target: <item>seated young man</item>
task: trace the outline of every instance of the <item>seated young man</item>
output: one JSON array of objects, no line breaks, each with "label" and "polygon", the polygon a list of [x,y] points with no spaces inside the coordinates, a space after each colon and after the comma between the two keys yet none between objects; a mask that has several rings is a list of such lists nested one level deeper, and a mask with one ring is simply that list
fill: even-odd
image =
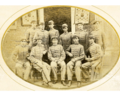
[{"label": "seated young man", "polygon": [[82,68],[85,69],[87,69],[91,67],[92,68],[91,75],[91,81],[94,81],[95,77],[95,73],[97,72],[97,67],[101,66],[100,65],[102,53],[101,46],[100,45],[95,43],[94,41],[94,37],[95,36],[91,35],[89,37],[89,42],[90,46],[88,50],[90,52],[91,58],[89,58],[85,57],[85,61],[86,60],[89,62],[82,64]]},{"label": "seated young man", "polygon": [[81,62],[84,58],[84,54],[85,56],[84,51],[84,47],[80,44],[79,43],[79,37],[75,35],[74,34],[73,39],[74,44],[71,45],[67,48],[66,53],[71,57],[72,57],[71,61],[68,62],[67,67],[67,75],[69,83],[68,82],[68,87],[70,87],[71,86],[73,73],[72,70],[75,65],[75,73],[77,80],[78,83],[77,84],[78,87],[81,86],[81,76],[82,78],[81,73]]},{"label": "seated young man", "polygon": [[30,63],[27,59],[28,54],[29,56],[29,51],[30,47],[29,47],[26,39],[24,37],[21,41],[20,45],[16,46],[14,51],[12,55],[12,58],[15,63],[16,63],[15,68],[15,74],[19,75],[19,76],[23,77],[24,80],[28,80],[29,78],[31,67]]},{"label": "seated young man", "polygon": [[50,65],[49,65],[46,63],[42,61],[42,59],[43,55],[48,51],[46,50],[45,49],[43,43],[42,45],[42,40],[41,39],[37,39],[37,45],[36,46],[32,48],[30,55],[31,56],[27,58],[32,62],[30,63],[32,63],[34,68],[35,68],[40,72],[42,72],[42,76],[45,86],[46,84],[51,86],[50,81],[51,81],[50,76],[51,69]]},{"label": "seated young man", "polygon": [[50,48],[49,46],[48,57],[51,62],[51,66],[54,77],[54,83],[53,81],[54,84],[57,83],[57,78],[58,80],[57,75],[57,66],[59,65],[61,68],[60,72],[61,70],[61,80],[63,85],[65,86],[66,85],[65,80],[66,69],[66,65],[64,61],[66,56],[65,57],[65,53],[63,47],[60,45],[58,45],[58,37],[53,37],[52,40],[52,45]]}]

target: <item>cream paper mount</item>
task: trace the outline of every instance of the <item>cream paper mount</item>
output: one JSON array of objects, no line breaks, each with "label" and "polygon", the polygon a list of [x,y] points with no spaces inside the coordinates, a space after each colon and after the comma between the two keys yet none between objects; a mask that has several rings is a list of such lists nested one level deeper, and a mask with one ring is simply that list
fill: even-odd
[{"label": "cream paper mount", "polygon": [[[120,65],[119,64],[119,53],[120,41],[119,43],[120,27],[119,25],[120,23],[118,18],[119,16],[115,18],[108,14],[110,12],[112,13],[113,11],[102,5],[101,6],[93,5],[55,5],[57,6],[49,5],[50,6],[46,5],[19,5],[20,10],[16,10],[14,9],[18,6],[9,5],[5,5],[6,7],[0,6],[2,9],[2,7],[6,9],[7,7],[12,7],[15,11],[11,10],[11,15],[8,17],[4,17],[2,14],[6,14],[6,11],[1,12],[1,16],[3,20],[2,21],[0,25],[1,30],[0,31],[0,36],[1,44],[0,42],[1,47],[0,54],[0,64],[3,71],[1,76],[6,76],[8,75],[10,77],[8,80],[4,80],[4,78],[1,78],[1,82],[0,81],[1,87],[0,91],[23,91],[24,88],[26,90],[24,91],[43,92],[83,92],[81,91],[89,92],[93,90],[98,91],[103,91],[103,89],[96,90],[101,86],[102,86],[106,89],[104,90],[111,88],[107,86],[105,86],[104,85],[109,81],[110,81],[111,78],[115,78],[114,77],[117,72],[119,72]],[[76,87],[69,88],[58,86],[59,87],[50,88],[39,86],[36,85],[23,80],[23,79],[15,75],[12,68],[13,68],[13,66],[9,66],[7,62],[9,61],[8,57],[6,59],[6,53],[7,52],[9,57],[10,55],[10,48],[9,50],[6,49],[11,46],[10,45],[6,47],[2,46],[5,45],[7,41],[8,42],[6,38],[10,37],[11,34],[7,35],[10,31],[12,33],[17,32],[16,27],[11,29],[8,28],[15,22],[13,21],[23,21],[19,18],[22,16],[27,14],[25,13],[29,13],[35,10],[38,10],[39,16],[38,14],[39,21],[36,22],[38,22],[46,20],[46,19],[43,20],[42,18],[46,18],[45,17],[43,11],[44,10],[40,11],[40,10],[46,8],[54,8],[58,7],[62,7],[71,8],[71,13],[74,12],[72,13],[76,12],[73,10],[76,8],[84,10],[90,12],[96,16],[94,20],[100,21],[98,20],[102,21],[101,25],[99,26],[100,28],[102,27],[103,29],[104,24],[107,24],[104,26],[109,26],[108,28],[104,27],[104,32],[105,31],[110,31],[111,29],[113,33],[109,33],[114,37],[108,37],[106,46],[108,46],[106,50],[107,50],[105,54],[109,57],[110,55],[111,54],[113,55],[113,53],[115,54],[116,57],[112,58],[113,59],[115,64],[113,64],[110,66],[108,71],[105,70],[104,76],[100,79],[97,81],[83,86],[78,88]],[[71,14],[71,25],[72,27],[71,32],[76,33],[74,32],[76,27],[75,22],[74,23],[75,18],[74,14]],[[9,82],[9,80],[10,79],[12,79],[12,85],[16,86],[18,87],[11,87],[8,83],[8,85],[5,90],[4,87],[5,89],[4,85],[3,85],[5,82]],[[120,6],[115,6],[110,6],[109,4],[110,9],[114,7],[115,9],[119,8],[120,10]],[[23,26],[23,32],[25,32],[29,26]],[[19,26],[21,26],[22,22],[16,25],[18,29],[19,30],[21,31]],[[106,58],[104,59],[108,62],[112,62],[113,61],[108,58]],[[108,39],[109,40],[111,40],[111,46],[113,43],[113,47],[110,47]],[[83,14],[78,18],[85,18]],[[106,11],[102,10],[102,7],[109,12],[107,13]],[[113,50],[115,52],[112,53],[111,53],[107,52],[110,51]],[[20,43],[15,43],[14,46],[16,46]],[[105,65],[104,68],[106,68],[109,66]],[[92,23],[93,20],[91,18],[91,23]],[[85,21],[85,22],[89,23],[89,21]],[[40,14],[42,15],[41,17],[40,19]],[[107,36],[109,34],[106,32]],[[115,90],[113,90],[114,88],[109,91]],[[118,13],[116,12],[116,14],[120,14]],[[13,41],[11,40],[11,42],[15,42]],[[5,53],[5,51],[3,50],[7,50]],[[113,82],[115,81],[111,81],[111,83]],[[9,62],[13,63],[12,61]],[[76,85],[76,83],[73,84]],[[89,20],[90,20],[90,19],[86,19]],[[16,89],[18,88],[19,90]],[[88,16],[88,12],[87,15]],[[90,17],[86,17],[88,18]],[[82,21],[84,22],[84,20]],[[15,41],[17,41],[16,39]],[[117,20],[119,21],[116,21]],[[113,42],[114,41],[116,42]],[[3,82],[3,84],[2,83]]]}]

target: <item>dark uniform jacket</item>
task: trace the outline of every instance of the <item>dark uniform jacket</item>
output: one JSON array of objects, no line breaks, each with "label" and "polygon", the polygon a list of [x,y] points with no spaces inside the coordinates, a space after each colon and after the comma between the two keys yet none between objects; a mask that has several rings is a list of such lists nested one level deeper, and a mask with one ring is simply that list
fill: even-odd
[{"label": "dark uniform jacket", "polygon": [[83,60],[85,55],[84,51],[84,47],[80,44],[73,44],[69,46],[66,51],[68,52],[71,51],[71,53],[73,56],[74,59],[75,57],[76,61],[79,60]]},{"label": "dark uniform jacket", "polygon": [[12,55],[12,58],[15,62],[17,58],[17,61],[21,62],[25,62],[28,61],[27,58],[28,55],[29,57],[29,51],[30,47],[28,45],[24,46],[19,45],[17,46],[16,47]]},{"label": "dark uniform jacket", "polygon": [[46,51],[48,49],[49,45],[49,35],[48,31],[44,30],[37,30],[37,31],[34,36],[34,41],[38,39],[41,39],[42,41],[43,46],[44,44]]},{"label": "dark uniform jacket", "polygon": [[45,50],[44,45],[40,45],[42,46],[37,46],[33,47],[31,51],[30,56],[32,56],[37,59],[40,60],[42,60],[43,54],[43,53]]},{"label": "dark uniform jacket", "polygon": [[90,53],[92,58],[90,59],[95,60],[100,59],[102,55],[101,46],[98,44],[94,43],[88,48],[90,49],[88,49]]},{"label": "dark uniform jacket", "polygon": [[34,28],[33,30],[33,28],[29,28],[25,34],[26,35],[26,39],[30,42],[29,43],[33,44],[33,40],[35,33],[38,29]]},{"label": "dark uniform jacket", "polygon": [[60,39],[59,43],[63,46],[64,50],[66,51],[66,50],[72,43],[72,32],[66,32],[68,33],[64,33],[60,35]]},{"label": "dark uniform jacket", "polygon": [[49,47],[48,56],[48,57],[51,62],[53,57],[54,58],[59,61],[64,61],[64,60],[66,56],[63,48],[61,45],[55,45],[57,46],[53,46]]},{"label": "dark uniform jacket", "polygon": [[79,31],[74,33],[79,37],[79,42],[82,46],[83,44],[83,46],[85,50],[86,53],[86,49],[87,50],[89,46],[88,37],[88,33],[83,30],[84,31]]},{"label": "dark uniform jacket", "polygon": [[59,31],[55,29],[51,29],[53,30],[49,30],[49,35],[50,41],[50,45],[52,45],[52,40],[51,42],[52,37],[58,37],[59,39]]}]

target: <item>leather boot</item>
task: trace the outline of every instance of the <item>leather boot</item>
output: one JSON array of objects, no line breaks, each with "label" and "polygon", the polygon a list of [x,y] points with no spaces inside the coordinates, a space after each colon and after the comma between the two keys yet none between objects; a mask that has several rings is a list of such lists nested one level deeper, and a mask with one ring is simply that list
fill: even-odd
[{"label": "leather boot", "polygon": [[68,83],[68,87],[70,87],[72,83],[72,81],[69,81]]},{"label": "leather boot", "polygon": [[62,86],[66,86],[66,85],[65,81],[61,81],[61,83],[64,85]]},{"label": "leather boot", "polygon": [[55,80],[54,79],[53,84],[56,84],[57,82],[57,80]]},{"label": "leather boot", "polygon": [[78,81],[77,83],[77,87],[80,87],[81,85],[81,81]]}]

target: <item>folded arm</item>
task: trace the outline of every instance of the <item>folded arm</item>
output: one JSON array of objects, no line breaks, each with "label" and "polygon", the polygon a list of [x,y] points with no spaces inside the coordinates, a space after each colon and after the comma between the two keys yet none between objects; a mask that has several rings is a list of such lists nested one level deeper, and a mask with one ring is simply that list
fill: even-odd
[{"label": "folded arm", "polygon": [[83,46],[80,48],[80,52],[79,57],[74,58],[73,61],[74,62],[79,60],[83,60],[85,57],[84,49]]},{"label": "folded arm", "polygon": [[102,54],[101,46],[99,44],[96,49],[97,52],[95,56],[91,58],[87,58],[90,60],[87,61],[93,61],[98,59],[101,58]]},{"label": "folded arm", "polygon": [[66,50],[66,54],[71,57],[73,57],[72,53],[70,53],[71,47],[70,45]]},{"label": "folded arm", "polygon": [[54,58],[52,57],[51,48],[49,48],[48,53],[48,58],[50,61],[54,61]]}]

